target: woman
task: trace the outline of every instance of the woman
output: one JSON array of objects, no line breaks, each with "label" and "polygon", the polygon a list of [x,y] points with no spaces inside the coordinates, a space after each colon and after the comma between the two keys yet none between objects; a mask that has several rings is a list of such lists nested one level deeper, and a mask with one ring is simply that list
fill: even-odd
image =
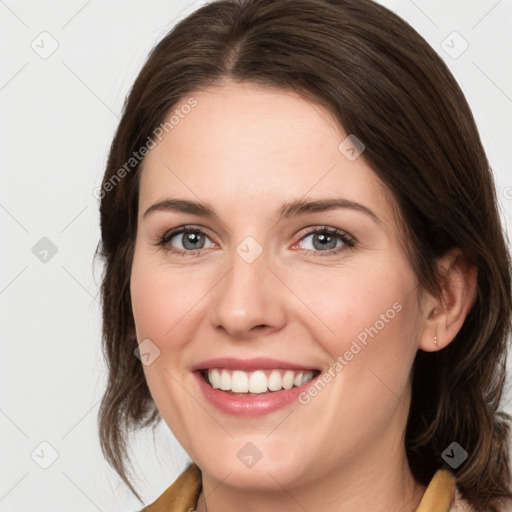
[{"label": "woman", "polygon": [[101,192],[101,254],[106,264],[102,285],[104,345],[110,376],[100,411],[100,435],[105,456],[135,494],[126,469],[128,432],[164,420],[194,462],[146,511],[194,510],[211,512],[236,510],[413,511],[512,511],[508,452],[510,417],[499,411],[511,314],[511,266],[498,213],[493,179],[471,112],[458,85],[440,58],[406,22],[370,0],[221,0],[202,7],[182,21],[154,48],[129,94],[111,149]]}]

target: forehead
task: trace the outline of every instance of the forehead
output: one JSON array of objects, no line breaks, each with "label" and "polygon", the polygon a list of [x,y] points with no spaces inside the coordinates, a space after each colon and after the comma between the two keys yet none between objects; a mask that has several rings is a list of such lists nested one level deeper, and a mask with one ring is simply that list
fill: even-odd
[{"label": "forehead", "polygon": [[[158,148],[150,152],[146,160],[150,162],[155,157],[178,150],[184,143],[192,152],[191,157],[209,151],[210,160],[223,149],[222,157],[224,162],[231,157],[238,160],[243,155],[248,159],[254,159],[259,155],[261,160],[266,157],[257,150],[283,154],[295,152],[298,156],[301,149],[306,150],[315,147],[319,156],[341,137],[342,133],[335,120],[327,110],[291,91],[265,87],[247,82],[237,83],[229,82],[222,86],[213,86],[190,93],[171,109],[166,119],[171,121],[158,144]],[[194,107],[187,106],[193,101]]]},{"label": "forehead", "polygon": [[166,118],[173,116],[173,124],[150,151],[143,162],[140,190],[141,207],[166,196],[196,196],[212,201],[217,198],[221,204],[238,202],[263,208],[267,205],[275,209],[277,203],[305,196],[316,197],[339,195],[351,199],[369,202],[386,217],[389,213],[384,185],[361,157],[351,162],[340,150],[339,145],[348,135],[328,110],[296,93],[249,83],[229,83],[192,92],[175,106]]}]

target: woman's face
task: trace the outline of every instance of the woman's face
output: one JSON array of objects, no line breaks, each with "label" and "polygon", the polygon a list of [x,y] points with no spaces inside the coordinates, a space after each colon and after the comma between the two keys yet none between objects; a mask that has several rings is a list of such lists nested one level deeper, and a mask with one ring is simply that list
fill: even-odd
[{"label": "woman's face", "polygon": [[[340,144],[347,137],[324,109],[292,93],[246,84],[229,84],[196,92],[174,108],[182,113],[146,157],[140,183],[138,227],[131,279],[131,295],[137,335],[149,389],[163,418],[192,459],[211,477],[245,488],[290,488],[357,467],[371,467],[375,460],[400,454],[410,401],[410,373],[422,330],[416,278],[400,245],[387,190],[360,154],[361,145]],[[216,385],[242,393],[212,388],[197,370],[218,369]],[[299,369],[307,379],[313,370],[314,379],[303,384]],[[319,201],[326,203],[307,208],[300,204]],[[168,234],[179,227],[188,229],[186,233]],[[267,391],[294,383],[299,387]],[[179,109],[188,102],[195,107]],[[149,207],[167,201],[148,212]],[[330,201],[346,201],[337,206]]]}]

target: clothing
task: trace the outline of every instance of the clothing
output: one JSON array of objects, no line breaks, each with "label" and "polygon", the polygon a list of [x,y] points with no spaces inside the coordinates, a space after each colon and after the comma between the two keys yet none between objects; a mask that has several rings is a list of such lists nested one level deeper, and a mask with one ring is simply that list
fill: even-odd
[{"label": "clothing", "polygon": [[[190,463],[186,469],[182,472],[176,480],[156,501],[144,508],[141,512],[191,512],[197,508],[198,499],[202,489],[201,472],[196,464]],[[434,475],[427,488],[416,512],[473,512],[473,508],[461,497],[456,485],[456,480],[452,473],[441,468]]]}]

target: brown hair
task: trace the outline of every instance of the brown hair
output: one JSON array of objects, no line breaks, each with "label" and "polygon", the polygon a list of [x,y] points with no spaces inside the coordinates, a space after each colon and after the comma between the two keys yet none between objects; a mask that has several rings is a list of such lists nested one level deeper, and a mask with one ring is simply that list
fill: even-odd
[{"label": "brown hair", "polygon": [[417,32],[392,12],[369,0],[219,0],[203,6],[176,25],[153,49],[125,101],[123,113],[111,147],[101,192],[101,241],[97,250],[106,263],[101,286],[103,309],[103,348],[108,367],[108,382],[99,413],[100,440],[105,457],[137,497],[126,470],[129,432],[156,424],[160,418],[146,383],[141,363],[134,355],[136,343],[130,297],[130,273],[137,227],[139,164],[113,183],[114,176],[145,143],[149,135],[164,121],[174,106],[193,92],[229,79],[295,91],[329,109],[347,133],[354,133],[366,146],[364,158],[389,189],[398,206],[397,217],[408,258],[422,288],[440,296],[440,281],[435,262],[450,249],[458,246],[478,271],[477,298],[456,338],[443,350],[430,353],[418,351],[413,367],[412,403],[404,441],[410,466],[416,480],[426,486],[436,470],[446,465],[441,454],[454,440],[468,452],[469,458],[454,471],[462,495],[479,511],[500,511],[500,502],[512,498],[508,449],[510,416],[499,410],[506,369],[507,343],[511,317],[511,264],[500,219],[492,174],[471,112],[463,94],[444,62]]}]

